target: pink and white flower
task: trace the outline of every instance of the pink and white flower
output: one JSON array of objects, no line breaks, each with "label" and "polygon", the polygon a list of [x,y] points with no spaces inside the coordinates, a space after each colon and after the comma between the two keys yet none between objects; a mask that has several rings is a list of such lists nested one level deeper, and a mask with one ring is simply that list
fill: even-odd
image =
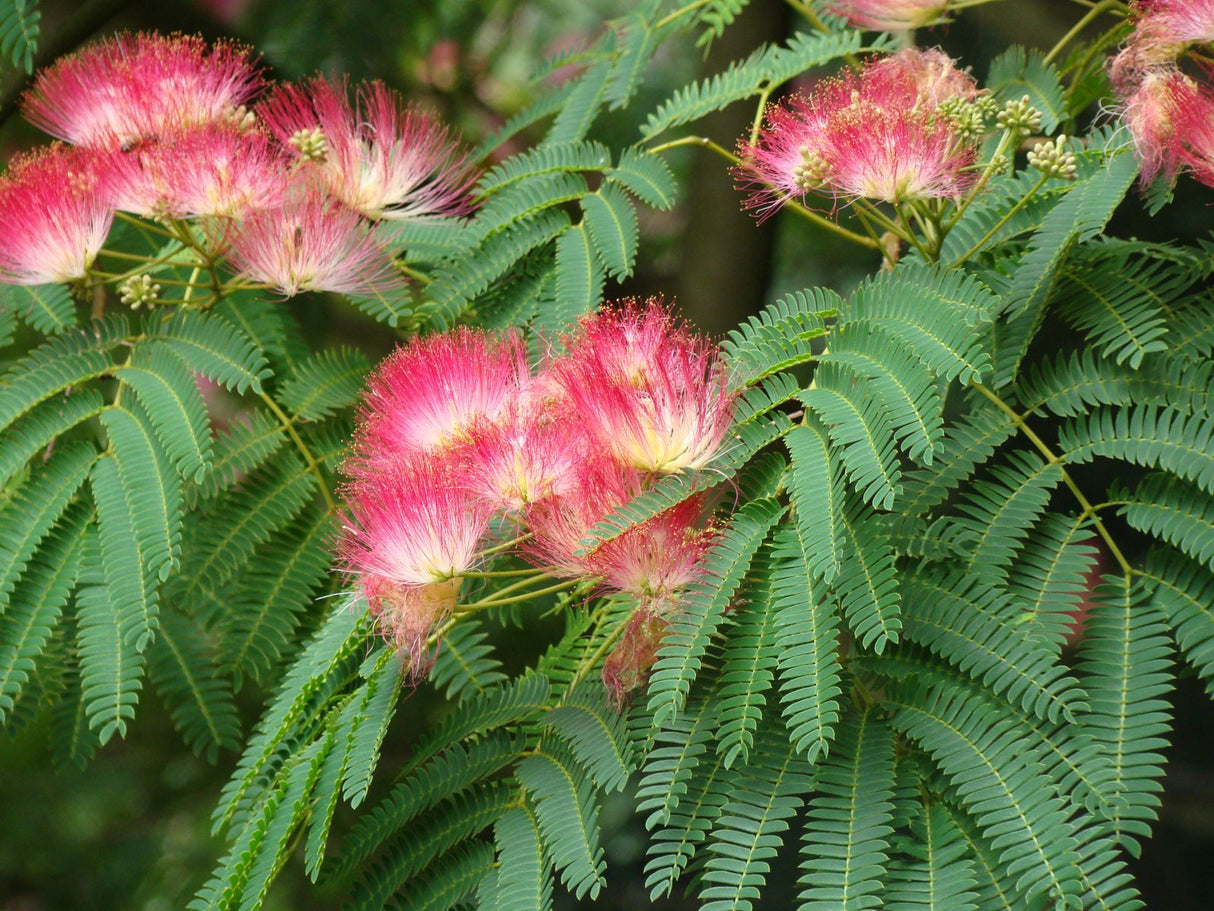
[{"label": "pink and white flower", "polygon": [[115,193],[113,152],[78,149],[57,144],[15,161],[0,182],[0,282],[28,285],[75,281],[86,277],[112,226]]},{"label": "pink and white flower", "polygon": [[947,0],[830,0],[829,11],[846,18],[851,25],[861,28],[886,31],[915,29],[938,22],[948,5]]},{"label": "pink and white flower", "polygon": [[1202,91],[1190,78],[1173,67],[1151,68],[1141,75],[1141,81],[1125,100],[1122,116],[1128,128],[1141,164],[1140,173],[1143,183],[1149,183],[1161,172],[1168,178],[1173,177],[1186,160],[1185,143],[1192,133],[1201,129],[1202,121],[1213,113],[1214,101],[1206,91]]},{"label": "pink and white flower", "polygon": [[398,96],[379,81],[361,85],[355,103],[350,102],[346,83],[335,85],[320,76],[302,85],[284,85],[258,107],[258,112],[273,133],[303,161],[317,167],[332,195],[369,218],[401,220],[466,214],[470,209],[469,189],[475,177],[466,155],[446,127],[428,115],[406,106]]},{"label": "pink and white flower", "polygon": [[498,336],[462,327],[448,333],[416,339],[398,349],[381,364],[369,380],[354,444],[354,455],[344,469],[355,478],[379,472],[383,466],[420,455],[437,453],[455,442],[469,442],[474,424],[482,420],[492,421],[516,401],[530,376],[523,339],[515,333]]},{"label": "pink and white flower", "polygon": [[176,35],[165,37],[151,32],[109,38],[61,59],[40,74],[21,104],[27,120],[54,136],[78,145],[103,146],[154,138],[167,131],[242,116],[241,107],[259,91],[263,83],[247,48],[226,41],[210,46],[199,36]]},{"label": "pink and white flower", "polygon": [[643,490],[645,479],[641,473],[603,457],[596,459],[588,453],[589,458],[581,467],[568,493],[531,503],[523,516],[532,537],[522,545],[523,555],[533,564],[556,576],[569,578],[588,577],[599,574],[594,562],[594,548],[583,548],[582,543],[593,526]]},{"label": "pink and white flower", "polygon": [[419,586],[454,580],[477,563],[482,539],[487,531],[492,509],[456,483],[449,466],[433,459],[417,459],[411,463],[387,467],[373,478],[359,479],[345,490],[351,514],[340,549],[345,570],[360,577],[377,577],[398,586]]},{"label": "pink and white flower", "polygon": [[651,473],[673,473],[706,468],[718,453],[731,425],[734,397],[729,391],[726,373],[709,344],[674,323],[657,298],[641,304],[632,301],[583,319],[579,334],[569,340],[570,354],[552,365],[553,374],[592,440],[621,463]]},{"label": "pink and white flower", "polygon": [[703,522],[704,497],[695,496],[603,543],[590,555],[589,564],[595,575],[602,576],[608,586],[633,596],[660,614],[676,610],[686,589],[704,576],[703,560],[717,535],[715,528]]},{"label": "pink and white flower", "polygon": [[357,213],[338,204],[321,192],[310,188],[295,195],[280,205],[252,213],[231,230],[228,257],[240,276],[269,285],[289,297],[305,291],[328,291],[351,295],[390,294],[403,286],[403,278],[393,266],[390,257]]},{"label": "pink and white flower", "polygon": [[939,52],[910,49],[843,77],[820,82],[809,97],[797,97],[769,109],[757,143],[742,149],[743,164],[734,172],[743,182],[757,187],[744,205],[764,219],[790,200],[818,190],[841,198],[860,197],[894,203],[924,199],[957,197],[973,184],[971,168],[978,154],[974,140],[959,134],[951,119],[939,109],[953,98],[967,103],[980,94],[972,78],[954,67],[951,60]]},{"label": "pink and white flower", "polygon": [[464,484],[497,508],[509,513],[521,513],[530,504],[550,498],[567,496],[572,492],[581,466],[587,458],[588,446],[573,413],[555,403],[535,402],[523,394],[516,402],[510,402],[496,420],[475,420],[470,429],[468,444],[463,447],[460,474]]},{"label": "pink and white flower", "polygon": [[275,144],[260,130],[243,128],[232,121],[205,124],[168,133],[155,141],[134,146],[126,155],[134,165],[120,207],[141,215],[182,217],[215,216],[238,218],[254,211],[279,206],[284,202],[289,175],[286,161]]}]

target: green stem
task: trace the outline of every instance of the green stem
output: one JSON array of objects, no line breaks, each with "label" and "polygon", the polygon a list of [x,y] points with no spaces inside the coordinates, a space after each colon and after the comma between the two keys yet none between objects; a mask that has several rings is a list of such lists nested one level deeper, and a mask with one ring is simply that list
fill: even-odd
[{"label": "green stem", "polygon": [[1000,396],[980,383],[972,382],[971,386],[979,392],[1010,418],[1021,434],[1028,439],[1049,464],[1059,466],[1063,480],[1072,493],[1082,510],[1080,519],[1091,518],[1098,533],[1125,574],[1130,575],[1134,570],[1097,514],[1097,508],[1086,497],[1066,469],[1064,459],[1056,454]]},{"label": "green stem", "polygon": [[468,578],[481,579],[491,579],[510,578],[524,576],[537,577],[545,575],[544,571],[531,568],[526,569],[489,571],[466,571],[461,573],[461,576]]},{"label": "green stem", "polygon": [[[869,249],[880,250],[879,243],[845,228],[789,198],[783,206],[790,209],[823,229]],[[649,151],[656,153],[679,147],[693,145],[709,149],[735,165],[742,163],[739,158],[707,137],[690,136],[660,144]]]},{"label": "green stem", "polygon": [[1048,178],[1045,174],[1042,174],[1031,189],[1005,213],[1002,218],[983,235],[972,247],[949,267],[956,268],[966,262],[969,258],[980,250],[990,238],[1010,220],[1012,216],[1022,208],[1044,185]]},{"label": "green stem", "polygon": [[1090,8],[1067,33],[1063,35],[1045,56],[1044,61],[1050,63],[1072,41],[1079,36],[1088,25],[1105,12],[1121,5],[1117,0],[1103,0]]},{"label": "green stem", "polygon": [[259,396],[275,416],[286,431],[304,460],[308,468],[318,480],[320,491],[330,512],[336,511],[336,504],[331,493],[319,463],[296,429],[292,420],[278,405],[271,396],[263,391]]},{"label": "green stem", "polygon": [[499,597],[502,593],[516,588],[517,584],[504,588],[495,593],[493,598],[488,599],[461,606],[461,612],[464,613],[529,601],[537,597],[569,589],[580,583],[576,580],[565,580],[555,585],[529,591],[503,598]]},{"label": "green stem", "polygon": [[713,0],[692,0],[694,1],[665,16],[654,25],[654,30],[659,30],[683,17],[685,15],[709,4]]},{"label": "green stem", "polygon": [[[566,693],[571,693],[577,685],[583,681],[587,675],[620,637],[623,633],[628,623],[629,615],[624,617],[604,639],[603,641],[591,656],[580,664],[566,689]],[[600,608],[600,617],[595,619],[596,628],[608,614],[607,608]]]}]

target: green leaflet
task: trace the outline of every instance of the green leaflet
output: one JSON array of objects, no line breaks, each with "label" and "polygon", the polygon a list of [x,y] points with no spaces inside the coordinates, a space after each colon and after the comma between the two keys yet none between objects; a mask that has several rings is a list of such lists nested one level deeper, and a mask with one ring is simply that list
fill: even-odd
[{"label": "green leaflet", "polygon": [[1041,895],[1071,903],[1078,892],[1076,842],[1061,801],[1051,790],[1041,788],[1038,761],[1011,733],[1015,728],[1006,717],[974,710],[961,695],[941,688],[911,690],[891,701],[897,708],[889,724],[918,741],[942,770],[983,829],[991,829],[991,847],[998,852],[999,864],[1019,872],[1014,888],[1028,900]]}]

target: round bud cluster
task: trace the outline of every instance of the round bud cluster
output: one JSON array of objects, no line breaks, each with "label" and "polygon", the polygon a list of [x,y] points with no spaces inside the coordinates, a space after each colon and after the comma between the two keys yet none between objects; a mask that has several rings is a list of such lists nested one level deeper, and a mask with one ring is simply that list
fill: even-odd
[{"label": "round bud cluster", "polygon": [[996,123],[999,128],[1014,135],[1027,136],[1037,133],[1042,129],[1042,112],[1032,105],[1029,95],[1025,95],[1015,101],[1009,101],[996,117]]},{"label": "round bud cluster", "polygon": [[138,309],[142,306],[152,306],[157,302],[161,289],[160,284],[154,282],[146,273],[130,277],[119,286],[120,301],[134,309]]},{"label": "round bud cluster", "polygon": [[1052,142],[1048,140],[1036,144],[1028,154],[1028,165],[1039,171],[1046,177],[1073,179],[1076,173],[1076,156],[1064,149],[1067,137],[1061,134]]}]

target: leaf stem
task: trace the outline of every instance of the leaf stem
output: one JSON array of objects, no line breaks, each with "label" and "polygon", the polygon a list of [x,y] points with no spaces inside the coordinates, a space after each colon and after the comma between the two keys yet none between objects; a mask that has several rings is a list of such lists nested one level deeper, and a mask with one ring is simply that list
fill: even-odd
[{"label": "leaf stem", "polygon": [[994,225],[968,250],[957,260],[949,268],[956,268],[963,264],[986,244],[996,232],[1006,225],[1013,215],[1021,209],[1044,185],[1049,178],[1043,173],[1026,194],[1004,213],[1001,219]]},{"label": "leaf stem", "polygon": [[579,580],[563,580],[556,584],[542,588],[526,591],[506,597],[499,597],[504,593],[518,590],[532,580],[528,579],[507,586],[494,593],[494,597],[461,606],[460,610],[461,614],[494,607],[505,606],[530,600],[540,596],[566,590],[579,584]]},{"label": "leaf stem", "polygon": [[321,494],[330,512],[336,512],[336,504],[319,463],[296,429],[292,420],[273,399],[268,393],[262,391],[259,396],[275,416],[291,438],[310,471],[314,474],[318,481]]},{"label": "leaf stem", "polygon": [[1098,507],[1093,506],[1066,469],[1064,459],[1055,453],[1001,397],[981,383],[971,382],[972,386],[1011,419],[1013,423],[1023,436],[1028,439],[1049,464],[1059,466],[1064,482],[1071,491],[1082,510],[1081,519],[1089,517],[1093,520],[1097,532],[1105,542],[1116,561],[1126,575],[1132,574],[1133,569],[1108,530],[1097,514]]},{"label": "leaf stem", "polygon": [[[830,232],[869,249],[880,250],[880,245],[876,241],[847,229],[789,198],[783,205],[822,228]],[[660,144],[649,151],[656,153],[677,147],[693,145],[709,149],[735,165],[741,164],[741,160],[735,155],[707,137],[689,136]]]},{"label": "leaf stem", "polygon": [[1088,12],[1081,17],[1071,29],[1058,40],[1044,58],[1045,63],[1051,63],[1060,52],[1072,41],[1079,36],[1086,27],[1103,13],[1112,11],[1116,7],[1123,5],[1117,0],[1102,0],[1090,8]]}]

